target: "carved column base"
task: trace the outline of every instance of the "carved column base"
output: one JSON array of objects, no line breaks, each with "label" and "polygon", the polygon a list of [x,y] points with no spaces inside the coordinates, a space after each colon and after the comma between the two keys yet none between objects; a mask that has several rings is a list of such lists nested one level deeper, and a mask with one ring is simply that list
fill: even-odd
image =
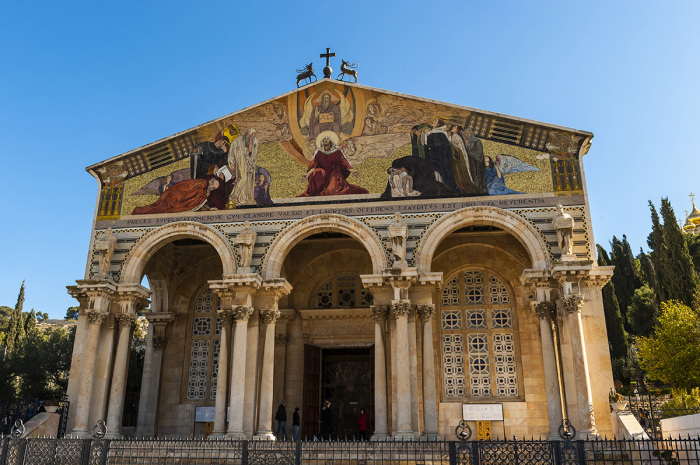
[{"label": "carved column base", "polygon": [[371,441],[387,441],[391,439],[390,435],[387,432],[383,433],[375,432],[370,438]]},{"label": "carved column base", "polygon": [[415,441],[416,439],[415,434],[411,431],[398,431],[393,434],[393,440],[398,441]]},{"label": "carved column base", "polygon": [[224,437],[228,439],[237,440],[246,440],[248,439],[245,433],[241,430],[242,431],[230,431],[225,434]]},{"label": "carved column base", "polygon": [[420,436],[420,440],[423,441],[442,441],[441,437],[438,432],[433,433],[429,432],[424,432],[424,434]]},{"label": "carved column base", "polygon": [[276,439],[275,435],[270,432],[266,432],[268,433],[257,433],[257,434],[253,436],[253,440],[260,440],[275,441]]},{"label": "carved column base", "polygon": [[599,438],[600,434],[594,429],[590,430],[580,430],[577,434],[577,440],[582,440]]}]

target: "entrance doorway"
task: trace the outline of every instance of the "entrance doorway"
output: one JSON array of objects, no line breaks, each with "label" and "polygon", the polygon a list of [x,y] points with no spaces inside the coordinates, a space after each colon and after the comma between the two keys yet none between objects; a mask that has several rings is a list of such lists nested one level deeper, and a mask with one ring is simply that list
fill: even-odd
[{"label": "entrance doorway", "polygon": [[331,435],[333,439],[360,439],[356,423],[362,408],[369,416],[369,433],[373,432],[374,416],[374,377],[373,348],[340,348],[326,349],[305,345],[305,371],[303,437],[310,439],[318,435],[319,429],[318,415],[323,401],[330,400],[333,422]]}]

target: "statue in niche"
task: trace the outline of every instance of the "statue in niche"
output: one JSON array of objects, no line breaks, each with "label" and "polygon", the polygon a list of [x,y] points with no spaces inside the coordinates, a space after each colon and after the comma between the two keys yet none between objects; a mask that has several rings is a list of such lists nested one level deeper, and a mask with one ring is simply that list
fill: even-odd
[{"label": "statue in niche", "polygon": [[254,230],[250,229],[250,224],[247,220],[244,224],[244,230],[236,236],[236,244],[238,245],[241,258],[241,267],[239,272],[246,273],[252,272],[251,263],[252,265],[252,256],[257,234]]},{"label": "statue in niche", "polygon": [[108,228],[105,234],[95,241],[94,249],[95,253],[98,257],[98,271],[97,278],[106,278],[110,276],[110,268],[111,260],[117,244],[117,240],[113,233],[111,228]]},{"label": "statue in niche", "polygon": [[558,213],[552,221],[552,223],[556,231],[558,243],[562,256],[567,255],[573,255],[573,237],[574,219],[569,214],[565,213],[562,205],[557,205],[556,208]]},{"label": "statue in niche", "polygon": [[388,232],[391,243],[392,251],[394,258],[394,268],[403,268],[407,266],[406,255],[406,240],[408,235],[408,231],[406,223],[402,221],[401,213],[397,212],[395,214],[395,220],[388,226]]}]

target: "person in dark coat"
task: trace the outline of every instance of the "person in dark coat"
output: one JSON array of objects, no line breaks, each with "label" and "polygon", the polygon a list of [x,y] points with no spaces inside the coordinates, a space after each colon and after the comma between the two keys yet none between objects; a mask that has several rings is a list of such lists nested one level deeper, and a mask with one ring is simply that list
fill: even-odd
[{"label": "person in dark coat", "polygon": [[319,417],[321,424],[321,440],[330,440],[331,431],[332,423],[332,413],[330,408],[331,404],[330,400],[326,400],[319,415]]},{"label": "person in dark coat", "polygon": [[277,431],[275,435],[277,440],[281,440],[281,437],[284,436],[284,440],[287,441],[286,423],[287,419],[286,408],[287,400],[282,400],[276,413],[275,419],[278,423]]},{"label": "person in dark coat", "polygon": [[364,409],[360,409],[360,414],[357,421],[357,425],[361,441],[368,441],[368,415],[366,414]]},{"label": "person in dark coat", "polygon": [[294,412],[293,413],[293,441],[297,441],[298,438],[300,433],[300,416],[299,412],[300,408],[296,407]]}]

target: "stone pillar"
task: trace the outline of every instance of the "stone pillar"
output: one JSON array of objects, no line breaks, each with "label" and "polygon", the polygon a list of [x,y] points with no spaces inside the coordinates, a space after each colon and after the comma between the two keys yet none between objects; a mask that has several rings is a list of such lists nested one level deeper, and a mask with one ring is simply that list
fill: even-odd
[{"label": "stone pillar", "polygon": [[259,395],[258,388],[260,366],[259,365],[259,356],[260,322],[259,311],[254,310],[252,316],[248,319],[247,336],[248,348],[246,352],[245,384],[244,403],[244,417],[243,424],[244,432],[247,438],[252,438],[256,430],[257,407]]},{"label": "stone pillar", "polygon": [[280,315],[279,310],[273,309],[260,309],[260,315],[265,325],[261,384],[260,400],[258,422],[258,428],[255,437],[257,439],[275,439],[271,430],[272,422],[273,395],[274,353],[275,324]]},{"label": "stone pillar", "polygon": [[233,364],[231,373],[230,416],[228,430],[226,436],[231,438],[240,439],[247,439],[243,429],[245,391],[246,355],[247,343],[248,321],[253,312],[253,308],[249,306],[238,305],[233,307],[233,313],[235,320],[235,329],[233,349]]},{"label": "stone pillar", "polygon": [[533,302],[533,308],[539,319],[544,373],[546,399],[547,403],[549,426],[548,440],[559,440],[558,428],[562,423],[563,417],[559,375],[552,329],[552,319],[555,314],[556,309],[554,303],[550,301]]},{"label": "stone pillar", "polygon": [[411,310],[411,304],[410,300],[402,300],[392,300],[392,310],[393,316],[396,322],[396,356],[395,377],[397,397],[397,428],[392,435],[395,440],[406,440],[410,441],[415,439],[411,428],[410,367],[408,333],[408,316]]},{"label": "stone pillar", "polygon": [[[112,376],[108,407],[106,424],[107,430],[106,438],[116,438],[121,436],[121,428],[127,373],[127,369],[131,344],[131,334],[132,325],[135,320],[135,308],[123,308],[127,313],[122,313],[115,315],[119,329],[117,348]],[[136,301],[129,301],[124,303],[125,307],[133,307]]]},{"label": "stone pillar", "polygon": [[411,429],[413,432],[415,441],[420,438],[420,413],[418,397],[418,385],[419,375],[418,370],[417,341],[416,308],[412,305],[408,316],[407,323],[409,358],[409,369],[411,413]]},{"label": "stone pillar", "polygon": [[[151,437],[155,435],[157,409],[158,405],[158,397],[162,365],[163,353],[167,340],[165,333],[168,324],[175,320],[175,315],[168,313],[147,313],[146,317],[150,324],[149,333],[150,341],[147,341],[147,351],[144,366],[140,395],[139,416],[137,430],[137,434],[147,437]],[[150,345],[150,357],[148,355]]]},{"label": "stone pillar", "polygon": [[423,399],[424,421],[424,431],[421,439],[426,440],[440,440],[440,436],[438,432],[437,415],[437,402],[435,384],[436,386],[434,362],[433,333],[433,328],[432,323],[435,313],[435,305],[431,304],[429,305],[418,305],[417,309],[423,324],[423,335],[422,339],[423,345]]},{"label": "stone pillar", "polygon": [[91,437],[91,427],[88,423],[89,413],[89,409],[91,402],[94,371],[100,328],[108,313],[96,308],[90,308],[86,313],[88,320],[88,332],[86,348],[81,371],[81,377],[76,405],[76,411],[73,435],[82,438],[87,438]]},{"label": "stone pillar", "polygon": [[226,431],[226,411],[228,395],[228,375],[229,361],[231,324],[234,318],[231,308],[231,296],[220,296],[222,309],[217,312],[221,323],[221,327],[219,355],[216,392],[214,424],[212,434],[208,437],[215,438],[221,438]]},{"label": "stone pillar", "polygon": [[388,431],[388,413],[387,390],[386,367],[385,342],[385,329],[386,319],[388,312],[388,307],[383,305],[373,305],[371,308],[374,321],[375,337],[374,359],[375,375],[375,387],[374,391],[375,405],[375,430],[371,439],[375,441],[387,440],[389,438]]},{"label": "stone pillar", "polygon": [[580,429],[578,435],[581,440],[589,436],[598,436],[595,422],[592,393],[585,344],[581,313],[583,306],[583,297],[579,295],[571,295],[559,301],[566,312],[571,340],[574,371],[577,387],[576,391],[577,395],[578,414]]}]

